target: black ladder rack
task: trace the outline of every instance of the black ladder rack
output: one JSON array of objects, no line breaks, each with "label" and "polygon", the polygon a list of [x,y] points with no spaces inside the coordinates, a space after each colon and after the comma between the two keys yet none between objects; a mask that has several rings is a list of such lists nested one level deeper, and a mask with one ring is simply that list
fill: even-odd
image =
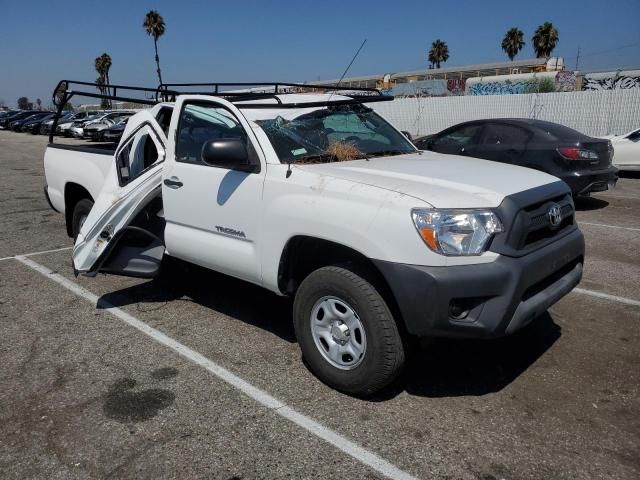
[{"label": "black ladder rack", "polygon": [[[64,106],[74,96],[80,96],[149,105],[154,105],[161,102],[174,102],[178,95],[202,95],[219,97],[236,104],[242,109],[305,108],[368,103],[393,100],[392,96],[385,95],[375,88],[350,87],[331,85],[322,85],[298,83],[268,82],[242,82],[232,83],[228,82],[200,83],[163,83],[156,88],[111,84],[100,85],[95,83],[71,80],[61,80],[53,91],[53,102],[57,107],[57,112],[48,140],[51,144]],[[341,97],[333,100],[331,94],[328,99],[310,102],[283,102],[280,96],[293,93],[316,93],[335,94]],[[272,99],[276,103],[244,103],[253,101]],[[137,92],[142,98],[133,97]],[[103,89],[102,93],[94,90]]]}]

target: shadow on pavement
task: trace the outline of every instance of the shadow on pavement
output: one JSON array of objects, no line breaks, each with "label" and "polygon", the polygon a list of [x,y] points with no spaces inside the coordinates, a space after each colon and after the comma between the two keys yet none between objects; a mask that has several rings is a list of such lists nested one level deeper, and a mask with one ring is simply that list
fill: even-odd
[{"label": "shadow on pavement", "polygon": [[[118,307],[137,304],[143,304],[140,309],[146,311],[163,308],[168,302],[179,301],[192,302],[270,332],[290,343],[296,343],[293,325],[291,300],[276,295],[260,287],[201,267],[172,260],[163,266],[163,271],[157,279],[103,295],[98,302],[98,308],[104,308],[103,301]],[[155,306],[145,305],[151,303]]]},{"label": "shadow on pavement", "polygon": [[609,202],[600,198],[592,197],[579,196],[574,198],[575,207],[577,211],[590,211],[602,209],[608,206]]},{"label": "shadow on pavement", "polygon": [[[561,330],[547,312],[515,335],[494,340],[469,340],[437,339],[425,347],[416,348],[408,360],[405,373],[397,385],[371,401],[386,401],[405,390],[412,395],[434,397],[481,395],[498,391],[512,382],[550,348],[561,335]],[[134,305],[142,311],[160,310],[169,302],[182,301],[193,302],[238,320],[270,332],[290,343],[296,343],[293,325],[291,300],[280,297],[260,287],[196,266],[172,260],[158,279],[122,289],[102,296],[98,303],[98,308],[106,308],[105,302],[118,307]]]},{"label": "shadow on pavement", "polygon": [[402,387],[411,395],[431,397],[441,397],[471,395],[482,395],[499,391],[511,383],[541,357],[561,336],[561,329],[553,320],[548,312],[522,330],[510,336],[493,340],[457,340],[441,339],[426,347],[419,349],[408,365]]},{"label": "shadow on pavement", "polygon": [[640,179],[640,171],[622,171],[622,170],[618,173],[620,178]]}]

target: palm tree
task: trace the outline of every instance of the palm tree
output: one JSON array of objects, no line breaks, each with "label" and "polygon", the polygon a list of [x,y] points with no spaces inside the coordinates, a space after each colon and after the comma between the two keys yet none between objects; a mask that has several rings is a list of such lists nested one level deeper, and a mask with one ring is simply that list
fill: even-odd
[{"label": "palm tree", "polygon": [[[94,66],[100,77],[96,81],[97,87],[102,95],[110,95],[110,90],[108,86],[110,84],[109,77],[109,71],[112,65],[112,58],[105,52],[94,60]],[[110,102],[106,99],[102,99],[101,105],[102,104],[104,108],[110,108]]]},{"label": "palm tree", "polygon": [[161,72],[158,53],[157,42],[160,37],[165,33],[165,23],[163,18],[156,10],[150,10],[145,16],[143,27],[148,35],[152,36],[154,40],[155,54],[155,59],[157,66],[157,72],[160,84],[162,84]]},{"label": "palm tree", "polygon": [[102,68],[104,73],[104,77],[106,84],[110,84],[110,81],[109,72],[112,65],[112,61],[111,57],[107,53],[103,53],[100,58],[101,58]]},{"label": "palm tree", "polygon": [[521,51],[525,44],[523,37],[523,32],[519,29],[517,27],[513,27],[507,31],[502,41],[501,46],[503,50],[508,56],[512,62],[517,54]]},{"label": "palm tree", "polygon": [[40,98],[37,98],[36,101],[37,107],[38,105],[38,110],[41,110],[41,106],[42,102]]},{"label": "palm tree", "polygon": [[431,64],[436,66],[439,70],[441,62],[446,62],[449,57],[449,52],[447,44],[439,39],[432,43],[432,46],[428,53],[428,59]]},{"label": "palm tree", "polygon": [[[105,95],[106,94],[106,90],[104,78],[101,74],[95,81],[96,87],[101,95]],[[104,109],[110,108],[109,100],[106,98],[102,97],[101,100],[101,108]]]},{"label": "palm tree", "polygon": [[537,58],[549,57],[559,41],[559,34],[557,29],[550,22],[546,22],[537,28],[532,38],[532,42]]}]

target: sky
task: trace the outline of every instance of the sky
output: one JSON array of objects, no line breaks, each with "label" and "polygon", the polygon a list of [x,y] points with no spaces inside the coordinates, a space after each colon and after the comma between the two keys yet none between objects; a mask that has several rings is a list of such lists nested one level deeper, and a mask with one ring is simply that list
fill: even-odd
[{"label": "sky", "polygon": [[166,33],[158,42],[163,78],[166,82],[261,81],[298,81],[339,78],[363,40],[368,40],[346,76],[388,73],[427,68],[426,52],[434,40],[441,39],[449,45],[450,58],[444,66],[459,66],[508,60],[500,46],[505,31],[514,26],[523,30],[527,44],[517,58],[534,58],[530,39],[538,25],[550,20],[559,31],[559,43],[552,55],[564,57],[566,65],[573,70],[580,47],[580,70],[594,70],[640,67],[640,0],[568,0],[504,1],[500,0],[440,2],[406,0],[386,1],[327,0],[321,1],[176,1],[114,0],[102,1],[0,0],[0,97],[7,105],[14,106],[18,97],[41,98],[44,105],[49,105],[53,88],[60,79],[95,81],[94,59],[104,52],[110,53],[113,63],[110,73],[112,83],[157,87],[152,39],[142,29],[145,12],[156,9],[165,19]]}]

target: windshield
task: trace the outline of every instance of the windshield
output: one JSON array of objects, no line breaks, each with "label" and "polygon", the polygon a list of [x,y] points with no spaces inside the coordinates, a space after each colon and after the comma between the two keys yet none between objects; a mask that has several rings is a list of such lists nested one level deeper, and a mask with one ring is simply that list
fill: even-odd
[{"label": "windshield", "polygon": [[320,108],[288,120],[280,116],[271,119],[255,120],[265,132],[281,162],[327,162],[351,160],[376,156],[405,154],[415,152],[415,148],[403,135],[399,133],[371,109],[361,105],[345,105]]}]

